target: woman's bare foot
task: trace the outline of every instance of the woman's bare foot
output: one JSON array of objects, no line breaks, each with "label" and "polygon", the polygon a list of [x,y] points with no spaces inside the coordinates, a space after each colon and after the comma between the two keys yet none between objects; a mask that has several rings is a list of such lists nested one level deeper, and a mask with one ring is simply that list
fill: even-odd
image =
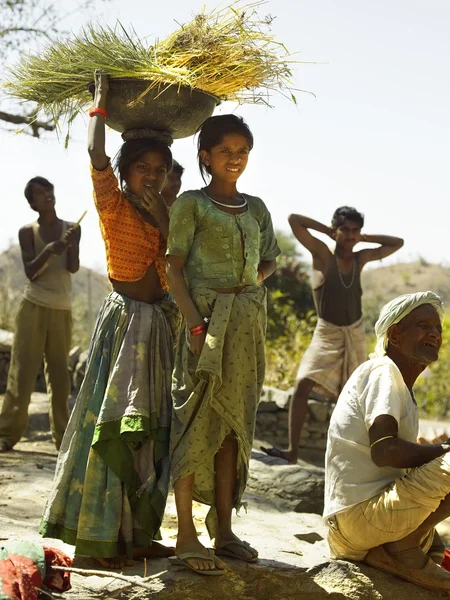
[{"label": "woman's bare foot", "polygon": [[261,447],[260,449],[268,455],[272,457],[279,458],[283,459],[287,461],[291,464],[297,464],[298,452],[290,449],[285,450],[275,447],[269,448]]},{"label": "woman's bare foot", "polygon": [[133,561],[123,556],[118,556],[110,558],[96,557],[92,557],[101,565],[107,569],[121,569],[124,567],[133,565]]},{"label": "woman's bare foot", "polygon": [[218,557],[214,556],[214,560],[206,558],[207,555],[207,549],[200,543],[198,539],[189,539],[183,540],[178,537],[175,553],[177,557],[181,557],[184,553],[193,553],[204,554],[205,558],[188,558],[182,559],[187,563],[196,571],[205,571],[218,569],[223,570],[227,570],[227,565],[221,560]]},{"label": "woman's bare foot", "polygon": [[226,537],[217,537],[215,540],[215,547],[217,555],[226,556],[248,562],[256,561],[258,557],[258,552],[255,548],[251,547],[249,543],[241,540],[231,531]]},{"label": "woman's bare foot", "polygon": [[150,547],[138,547],[133,549],[133,560],[141,560],[145,558],[167,558],[175,555],[175,548],[166,546],[156,541],[153,541]]}]

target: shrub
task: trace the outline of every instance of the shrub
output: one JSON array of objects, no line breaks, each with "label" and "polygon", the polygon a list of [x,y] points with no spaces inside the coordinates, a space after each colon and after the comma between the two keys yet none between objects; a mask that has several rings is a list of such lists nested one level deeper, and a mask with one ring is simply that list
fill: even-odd
[{"label": "shrub", "polygon": [[443,323],[443,341],[439,356],[439,360],[431,365],[422,376],[418,379],[414,389],[417,402],[421,416],[440,418],[445,418],[448,414],[450,410],[450,316],[445,316]]}]

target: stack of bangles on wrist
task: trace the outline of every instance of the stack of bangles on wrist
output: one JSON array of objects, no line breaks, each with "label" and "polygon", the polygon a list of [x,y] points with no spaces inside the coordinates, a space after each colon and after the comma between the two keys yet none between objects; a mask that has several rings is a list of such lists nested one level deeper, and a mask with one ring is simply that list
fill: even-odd
[{"label": "stack of bangles on wrist", "polygon": [[200,335],[205,332],[206,332],[207,328],[207,325],[205,324],[201,324],[203,325],[196,326],[194,327],[189,330],[191,335],[194,336]]},{"label": "stack of bangles on wrist", "polygon": [[96,115],[100,115],[104,117],[106,119],[108,118],[108,114],[106,110],[102,108],[98,107],[94,107],[89,110],[89,116],[92,117]]}]

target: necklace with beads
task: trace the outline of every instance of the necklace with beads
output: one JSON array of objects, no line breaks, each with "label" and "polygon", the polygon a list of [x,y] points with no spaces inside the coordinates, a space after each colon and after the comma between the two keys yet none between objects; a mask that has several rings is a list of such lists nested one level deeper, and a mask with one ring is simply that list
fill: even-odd
[{"label": "necklace with beads", "polygon": [[248,204],[246,199],[241,195],[243,194],[239,194],[240,198],[243,200],[242,204],[235,205],[233,204],[228,204],[220,202],[211,197],[205,192],[204,192],[208,199],[210,200],[217,205],[227,208],[232,209],[238,209],[245,208]]},{"label": "necklace with beads", "polygon": [[335,258],[339,276],[342,285],[346,290],[350,289],[353,285],[355,279],[356,265],[356,261],[354,257],[353,259],[353,264],[351,281],[350,282],[348,286],[344,281],[339,265],[338,260],[336,255],[335,254]]}]

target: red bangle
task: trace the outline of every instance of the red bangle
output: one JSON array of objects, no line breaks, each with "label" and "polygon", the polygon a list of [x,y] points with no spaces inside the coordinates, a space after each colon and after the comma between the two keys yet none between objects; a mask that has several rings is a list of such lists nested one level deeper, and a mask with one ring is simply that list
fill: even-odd
[{"label": "red bangle", "polygon": [[194,336],[199,335],[206,331],[206,325],[200,325],[190,329],[190,334]]},{"label": "red bangle", "polygon": [[100,115],[104,117],[106,119],[108,118],[108,114],[106,110],[102,108],[98,107],[95,107],[90,109],[88,114],[91,117],[95,115]]}]

